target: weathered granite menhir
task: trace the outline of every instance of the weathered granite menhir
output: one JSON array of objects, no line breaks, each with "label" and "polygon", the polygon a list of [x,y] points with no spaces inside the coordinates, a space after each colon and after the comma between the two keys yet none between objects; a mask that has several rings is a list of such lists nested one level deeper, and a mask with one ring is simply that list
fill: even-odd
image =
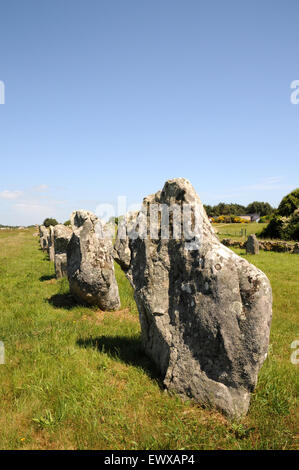
[{"label": "weathered granite menhir", "polygon": [[51,225],[49,228],[48,245],[48,252],[50,261],[54,261],[55,250],[54,249],[54,226]]},{"label": "weathered granite menhir", "polygon": [[57,279],[64,277],[67,277],[67,247],[69,242],[72,235],[72,231],[71,228],[61,224],[59,224],[54,227],[53,235],[54,237],[54,264],[56,276]]},{"label": "weathered granite menhir", "polygon": [[43,225],[39,226],[40,244],[40,246],[43,251],[47,251],[48,249],[48,245],[49,229]]},{"label": "weathered granite menhir", "polygon": [[[272,293],[269,281],[264,273],[220,243],[209,221],[199,197],[189,181],[179,178],[166,182],[162,190],[144,199],[142,209],[138,215],[131,214],[127,239],[117,240],[115,247],[115,256],[133,286],[140,319],[143,345],[145,352],[157,365],[164,379],[165,386],[186,398],[191,398],[205,405],[215,407],[230,416],[237,417],[247,413],[250,401],[250,394],[255,388],[259,371],[267,355],[272,311]],[[180,238],[172,236],[163,239],[161,222],[162,218],[158,218],[158,229],[154,238],[149,235],[148,225],[144,235],[144,220],[148,223],[150,206],[159,204],[191,207],[191,238],[183,234]],[[192,218],[196,212],[200,214],[198,225]],[[170,217],[170,234],[175,227],[172,217]],[[141,231],[142,237],[134,236]]]},{"label": "weathered granite menhir", "polygon": [[248,238],[246,244],[246,253],[249,254],[259,254],[259,242],[255,234],[251,234]]},{"label": "weathered granite menhir", "polygon": [[112,255],[113,247],[111,238],[105,237],[105,228],[97,217],[93,213],[86,211],[80,210],[72,213],[71,218],[71,222],[73,230],[73,234],[67,249],[67,266],[70,289],[71,293],[78,301],[92,305],[97,305],[104,311],[116,310],[120,308],[120,302],[118,288],[115,277],[113,256]]}]

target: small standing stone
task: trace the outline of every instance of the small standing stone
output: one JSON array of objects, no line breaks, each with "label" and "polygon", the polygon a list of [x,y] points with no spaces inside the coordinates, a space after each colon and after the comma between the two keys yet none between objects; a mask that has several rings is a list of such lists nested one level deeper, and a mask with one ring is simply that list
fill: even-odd
[{"label": "small standing stone", "polygon": [[69,227],[59,224],[54,227],[54,262],[56,277],[58,279],[63,277],[67,277],[67,247],[70,239],[72,235],[72,231]]},{"label": "small standing stone", "polygon": [[67,248],[67,268],[71,294],[79,301],[91,305],[97,305],[104,311],[118,310],[120,307],[120,301],[118,287],[115,277],[114,267],[112,239],[105,235],[105,227],[97,217],[91,212],[80,210],[72,213],[71,218],[71,222],[73,230],[73,234]]},{"label": "small standing stone", "polygon": [[259,243],[257,238],[255,234],[251,234],[253,235],[249,235],[249,236],[246,243],[246,253],[249,254],[259,254]]},{"label": "small standing stone", "polygon": [[40,241],[40,246],[43,251],[47,251],[48,247],[48,242],[49,232],[48,228],[42,225],[42,226],[39,227]]},{"label": "small standing stone", "polygon": [[299,254],[299,243],[297,243],[294,245],[293,252],[295,254]]},{"label": "small standing stone", "polygon": [[54,227],[51,225],[49,228],[48,245],[48,252],[50,261],[54,261],[55,250],[54,249]]}]

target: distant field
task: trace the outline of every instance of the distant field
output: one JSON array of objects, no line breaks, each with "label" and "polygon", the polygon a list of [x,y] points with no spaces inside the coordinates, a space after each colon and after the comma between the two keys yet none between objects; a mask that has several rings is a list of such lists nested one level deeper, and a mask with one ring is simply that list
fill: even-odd
[{"label": "distant field", "polygon": [[[214,223],[213,226],[217,231],[220,239],[225,238],[232,238],[239,239],[249,237],[247,236],[251,234],[255,234],[260,231],[268,224],[264,223],[236,223],[226,224],[220,223],[218,224]],[[243,235],[240,235],[242,231]]]},{"label": "distant field", "polygon": [[[67,280],[55,280],[53,265],[39,249],[37,238],[32,236],[33,230],[0,232],[0,340],[5,343],[6,365],[0,365],[0,449],[250,449],[298,449],[296,441],[298,417],[298,367],[290,362],[291,342],[298,338],[299,286],[299,255],[284,253],[261,252],[258,256],[245,256],[243,250],[235,250],[269,275],[274,295],[273,319],[269,355],[260,373],[257,389],[253,395],[248,415],[240,421],[230,421],[217,412],[189,402],[184,403],[177,397],[164,392],[157,372],[150,361],[141,350],[139,321],[131,287],[120,269],[116,267],[122,305],[121,312],[107,313],[76,305],[69,294]],[[234,228],[221,225],[221,233],[239,229],[240,225],[234,224]],[[250,224],[246,229],[262,229],[262,224]]]}]

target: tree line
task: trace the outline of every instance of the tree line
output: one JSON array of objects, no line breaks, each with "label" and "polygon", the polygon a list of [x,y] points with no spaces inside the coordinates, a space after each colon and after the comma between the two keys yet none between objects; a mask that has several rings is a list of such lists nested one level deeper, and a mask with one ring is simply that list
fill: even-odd
[{"label": "tree line", "polygon": [[[246,206],[235,203],[231,203],[229,204],[222,202],[214,206],[208,205],[204,205],[206,212],[209,217],[218,217],[222,215],[237,216],[249,214],[253,214],[258,213],[261,217],[265,216],[269,216],[273,214],[275,210],[268,202],[264,202],[255,201]],[[59,223],[56,219],[52,218],[46,218],[43,223],[44,226],[48,227],[51,225],[55,226]],[[64,221],[64,225],[71,225],[69,220],[65,222]],[[116,224],[118,222],[117,218],[113,218]]]},{"label": "tree line", "polygon": [[255,201],[246,206],[241,205],[236,203],[232,203],[228,204],[223,202],[213,206],[209,205],[204,205],[206,212],[209,217],[217,217],[223,215],[230,215],[237,216],[249,214],[253,214],[257,213],[261,216],[268,216],[274,213],[275,209],[267,202]]}]

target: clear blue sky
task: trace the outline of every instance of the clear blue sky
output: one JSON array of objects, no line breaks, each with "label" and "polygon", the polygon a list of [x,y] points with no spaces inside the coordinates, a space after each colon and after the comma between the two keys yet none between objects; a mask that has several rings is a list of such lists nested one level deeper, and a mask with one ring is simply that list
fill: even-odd
[{"label": "clear blue sky", "polygon": [[74,209],[84,208],[94,211],[98,203],[115,203],[118,195],[127,196],[129,203],[140,202],[143,197],[160,189],[167,178],[184,177],[191,181],[204,203],[215,204],[221,201],[247,204],[254,200],[267,201],[276,206],[284,195],[298,186],[299,164],[298,146],[299,106],[290,103],[290,83],[299,78],[299,0],[83,0],[0,0],[0,80],[5,83],[5,104],[0,106],[0,148],[1,168],[0,191],[0,224],[24,224],[39,223],[47,216],[52,216],[63,222]]}]

